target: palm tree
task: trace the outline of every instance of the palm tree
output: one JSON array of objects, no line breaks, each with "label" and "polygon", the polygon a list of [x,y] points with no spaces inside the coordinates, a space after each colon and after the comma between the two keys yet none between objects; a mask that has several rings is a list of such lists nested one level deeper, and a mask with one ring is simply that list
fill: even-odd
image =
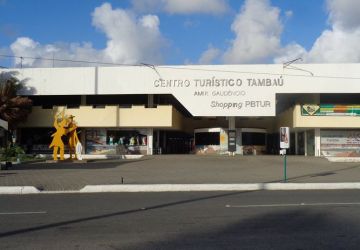
[{"label": "palm tree", "polygon": [[16,76],[17,72],[1,72],[0,75],[0,118],[8,122],[9,128],[11,130],[15,129],[20,122],[24,122],[31,111],[32,104],[32,100],[27,97],[18,96],[18,92],[24,87],[24,82],[19,80]]}]

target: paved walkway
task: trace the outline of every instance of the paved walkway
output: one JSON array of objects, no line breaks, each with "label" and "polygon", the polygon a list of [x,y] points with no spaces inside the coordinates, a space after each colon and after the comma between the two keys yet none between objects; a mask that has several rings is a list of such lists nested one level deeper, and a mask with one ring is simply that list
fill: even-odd
[{"label": "paved walkway", "polygon": [[[77,163],[33,163],[14,165],[12,169],[0,172],[0,186],[34,186],[39,189],[49,191],[78,190],[87,185],[122,184],[122,179],[124,184],[207,184],[252,183],[262,183],[281,182],[283,178],[283,158],[279,156],[238,156],[234,157],[222,156],[171,155],[148,156],[135,160],[100,160],[81,164]],[[288,182],[303,183],[346,182],[360,182],[360,163],[332,163],[323,158],[296,156],[288,156]]]}]

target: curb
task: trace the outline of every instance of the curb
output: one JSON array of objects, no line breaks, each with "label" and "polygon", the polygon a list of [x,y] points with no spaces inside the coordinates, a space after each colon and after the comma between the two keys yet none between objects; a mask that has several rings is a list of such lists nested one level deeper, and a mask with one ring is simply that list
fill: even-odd
[{"label": "curb", "polygon": [[345,183],[263,183],[241,184],[163,184],[125,185],[88,185],[79,190],[41,191],[32,186],[6,186],[0,187],[0,194],[55,194],[78,193],[76,194],[85,193],[100,193],[123,192],[186,192],[209,191],[257,191],[261,190],[278,191],[305,190],[333,190],[356,189],[360,189],[360,182],[349,182]]},{"label": "curb", "polygon": [[178,192],[201,191],[240,191],[277,190],[323,190],[346,189],[360,189],[360,183],[355,183],[263,183],[241,184],[161,184],[139,185],[87,185],[78,192],[83,193],[90,193],[113,192]]},{"label": "curb", "polygon": [[347,163],[350,162],[360,162],[360,157],[325,157],[328,161],[333,162]]},{"label": "curb", "polygon": [[[143,155],[126,155],[128,154],[120,155],[104,155],[102,154],[98,155],[86,154],[82,154],[82,158],[86,160],[102,160],[107,159],[105,160],[116,159],[139,159],[143,157],[145,156]],[[40,159],[44,161],[47,160],[52,160],[52,154],[41,154],[43,158]],[[65,160],[69,159],[70,155],[68,154],[64,154]]]},{"label": "curb", "polygon": [[32,186],[1,186],[0,189],[0,194],[39,194],[40,192],[38,189]]}]

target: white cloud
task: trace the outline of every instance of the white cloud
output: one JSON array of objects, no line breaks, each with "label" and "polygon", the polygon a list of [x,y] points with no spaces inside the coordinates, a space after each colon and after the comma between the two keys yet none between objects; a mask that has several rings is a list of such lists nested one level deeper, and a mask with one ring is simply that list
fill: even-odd
[{"label": "white cloud", "polygon": [[96,8],[93,14],[93,25],[103,32],[104,32],[108,39],[106,48],[104,51],[104,57],[109,59],[113,62],[129,63],[144,62],[158,63],[162,61],[160,50],[164,45],[164,40],[159,29],[160,22],[158,17],[154,15],[147,15],[137,18],[132,12],[121,9],[112,9],[111,4],[104,4],[101,6]]},{"label": "white cloud", "polygon": [[226,63],[253,63],[268,62],[280,48],[280,37],[283,27],[280,18],[280,11],[278,8],[271,6],[269,0],[246,0],[240,12],[236,17],[231,27],[232,30],[235,34],[235,39],[231,41],[231,45],[225,52],[223,56],[223,61]]},{"label": "white cloud", "polygon": [[[268,62],[282,63],[293,60],[297,58],[302,58],[304,63],[343,63],[360,62],[360,52],[359,48],[360,40],[360,6],[357,0],[327,0],[327,7],[329,12],[329,16],[328,20],[330,27],[324,30],[321,34],[314,42],[311,48],[307,50],[299,44],[295,42],[283,45],[281,43],[281,37],[283,29],[283,21],[280,16],[280,10],[272,6],[269,0],[246,0],[240,11],[233,22],[231,28],[235,35],[234,39],[230,41],[230,45],[224,52],[210,53],[216,48],[211,48],[202,54],[199,61],[207,56],[211,56],[209,61],[214,61],[219,53],[224,63],[270,63]],[[284,11],[284,18],[291,18],[293,15],[293,11]]]},{"label": "white cloud", "polygon": [[[327,63],[351,63],[360,62],[360,52],[359,48],[360,40],[360,5],[358,4],[358,0],[328,0],[327,5],[329,13],[329,20],[330,28],[323,31],[321,35],[316,40],[310,50],[303,54],[304,62]],[[287,54],[290,58],[292,54],[294,59],[298,53],[300,44],[298,46],[288,49]],[[279,58],[275,58],[275,61],[279,61]]]},{"label": "white cloud", "polygon": [[358,4],[358,0],[328,0],[327,4],[329,11],[329,21],[331,25],[331,28],[323,31],[319,38],[315,42],[308,54],[306,60],[310,62],[360,62],[360,52],[359,48],[360,40],[360,5]]},{"label": "white cloud", "polygon": [[[162,62],[161,50],[165,43],[159,28],[160,24],[159,18],[154,15],[146,15],[137,17],[133,12],[121,9],[113,9],[110,4],[106,3],[96,8],[92,14],[92,23],[99,31],[104,33],[107,38],[106,48],[100,50],[94,49],[91,43],[61,43],[47,44],[43,45],[27,37],[19,37],[10,47],[14,55],[18,56],[29,57],[59,58],[71,60],[92,61],[109,62],[123,64],[133,64],[141,62],[152,63],[157,64]],[[22,59],[23,66],[51,67],[54,62],[50,60]],[[54,66],[79,66],[90,65],[85,63],[78,63],[62,62],[56,61]],[[19,64],[21,59],[16,59],[15,63]]]},{"label": "white cloud", "polygon": [[293,11],[289,10],[284,12],[286,13],[285,14],[286,18],[291,18],[293,15]]},{"label": "white cloud", "polygon": [[274,58],[274,63],[279,63],[279,64],[291,61],[295,59],[302,58],[302,59],[306,56],[307,52],[302,46],[296,43],[292,43],[280,49],[277,53],[278,56]]},{"label": "white cloud", "polygon": [[349,30],[354,28],[358,30],[360,23],[360,6],[358,0],[327,0],[327,4],[329,12],[329,20],[332,25],[335,29]]},{"label": "white cloud", "polygon": [[352,32],[347,31],[339,29],[334,29],[330,30],[325,30],[321,35],[316,41],[311,49],[308,53],[306,57],[306,61],[311,62],[316,62],[339,63],[360,62],[360,53],[359,49],[360,39],[360,29],[357,29]]},{"label": "white cloud", "polygon": [[[58,61],[52,60],[53,58],[57,59],[68,60],[96,61],[100,61],[103,59],[101,53],[94,49],[90,43],[76,44],[78,43],[69,43],[71,44],[63,43],[47,44],[43,45],[27,37],[19,37],[15,42],[11,44],[10,48],[12,52],[15,56],[24,57],[23,59],[19,58],[15,58],[15,64],[18,65],[22,64],[22,66],[27,67],[49,67],[56,66],[54,67],[73,66],[89,66],[89,63],[76,63],[65,61]],[[36,59],[38,58],[46,58],[44,59]]]},{"label": "white cloud", "polygon": [[214,63],[214,61],[218,58],[221,53],[220,49],[214,48],[211,44],[208,49],[201,54],[199,61],[198,59],[198,64],[210,64]]},{"label": "white cloud", "polygon": [[[304,62],[360,62],[360,52],[358,48],[360,43],[360,6],[357,0],[327,0],[327,9],[329,13],[328,26],[314,42],[309,51],[295,42],[281,45],[281,37],[283,29],[283,21],[293,15],[291,11],[284,12],[285,19],[281,20],[280,9],[271,5],[270,0],[245,0],[244,4],[232,23],[231,28],[234,33],[234,38],[230,41],[227,49],[223,50],[211,46],[201,54],[198,63],[207,64],[221,61],[225,63],[265,63],[272,62],[281,63],[302,57]],[[91,43],[64,43],[42,44],[28,37],[21,37],[11,44],[10,49],[15,56],[32,57],[58,58],[72,60],[112,62],[122,64],[132,64],[142,62],[158,64],[162,62],[162,48],[167,45],[160,31],[160,21],[157,15],[137,15],[135,11],[120,9],[113,9],[110,4],[106,3],[95,9],[92,15],[92,25],[105,35],[108,40],[104,49],[95,49]],[[159,11],[178,14],[203,13],[217,14],[222,13],[228,8],[226,0],[205,0],[191,1],[169,0],[133,0],[134,9],[140,9],[147,6]],[[22,59],[23,66],[44,67],[50,67],[55,63],[51,60]],[[81,66],[90,64],[61,62],[57,61],[54,66]],[[15,64],[19,64],[21,60],[17,59]],[[0,52],[5,50],[0,48]]]},{"label": "white cloud", "polygon": [[172,14],[192,14],[196,13],[211,14],[222,14],[227,11],[229,7],[226,0],[132,0],[132,3],[135,10],[142,12],[166,12]]}]

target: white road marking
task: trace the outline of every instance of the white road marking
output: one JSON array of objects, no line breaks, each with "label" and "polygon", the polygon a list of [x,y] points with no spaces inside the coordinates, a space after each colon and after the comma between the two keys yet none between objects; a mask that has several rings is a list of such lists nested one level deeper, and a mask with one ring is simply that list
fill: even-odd
[{"label": "white road marking", "polygon": [[231,208],[243,208],[270,207],[285,207],[304,206],[331,206],[350,205],[360,205],[360,202],[351,202],[347,203],[299,203],[281,204],[262,204],[254,205],[256,204],[248,205],[227,205],[224,207]]},{"label": "white road marking", "polygon": [[48,212],[44,211],[32,211],[28,212],[0,212],[0,215],[21,215],[36,214],[45,214]]}]

